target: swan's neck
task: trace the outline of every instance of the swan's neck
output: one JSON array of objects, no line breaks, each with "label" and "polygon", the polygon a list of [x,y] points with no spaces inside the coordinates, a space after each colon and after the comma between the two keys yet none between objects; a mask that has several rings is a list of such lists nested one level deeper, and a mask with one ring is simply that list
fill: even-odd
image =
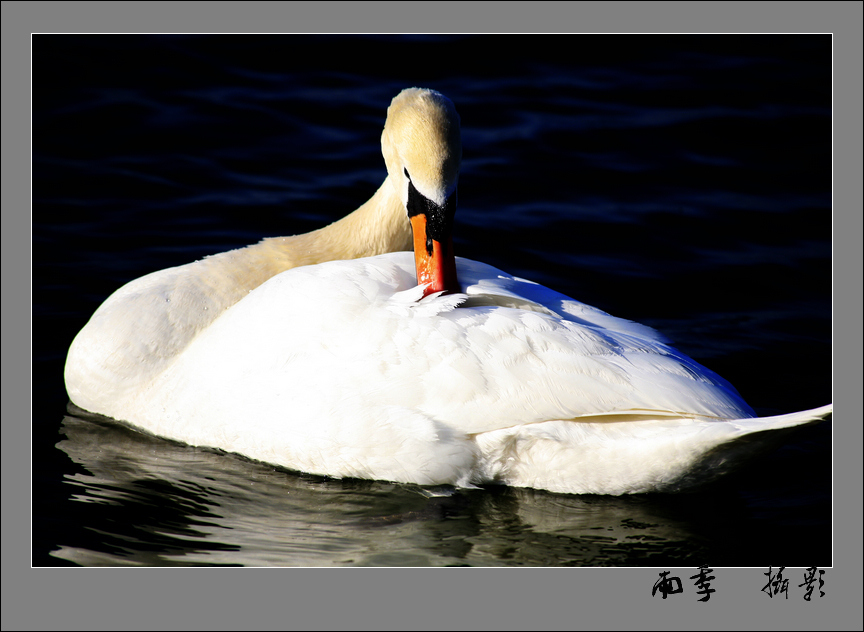
[{"label": "swan's neck", "polygon": [[412,233],[405,209],[389,176],[368,201],[346,217],[323,228],[302,235],[266,239],[251,248],[260,250],[286,269],[303,265],[310,265],[332,260],[352,259],[411,249],[412,245]]},{"label": "swan's neck", "polygon": [[193,295],[204,293],[214,302],[208,316],[211,320],[271,277],[291,268],[336,260],[351,259],[411,249],[412,233],[404,206],[388,176],[380,188],[368,201],[346,217],[323,228],[301,235],[265,239],[257,244],[207,257],[191,265],[180,281],[188,285],[186,291]]}]

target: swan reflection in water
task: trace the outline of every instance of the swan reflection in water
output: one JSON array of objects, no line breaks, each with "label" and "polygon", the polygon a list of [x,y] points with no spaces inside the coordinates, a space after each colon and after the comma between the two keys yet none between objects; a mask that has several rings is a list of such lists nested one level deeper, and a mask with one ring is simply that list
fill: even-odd
[{"label": "swan reflection in water", "polygon": [[[61,430],[64,437],[57,445],[78,467],[64,482],[81,527],[60,537],[55,557],[86,566],[156,565],[331,566],[627,566],[654,565],[656,560],[694,561],[705,552],[686,522],[675,517],[675,509],[650,497],[574,496],[500,486],[471,490],[432,488],[354,479],[337,480],[286,471],[232,455],[153,438],[115,423],[78,412],[64,418]],[[715,510],[723,505],[715,496]]]}]

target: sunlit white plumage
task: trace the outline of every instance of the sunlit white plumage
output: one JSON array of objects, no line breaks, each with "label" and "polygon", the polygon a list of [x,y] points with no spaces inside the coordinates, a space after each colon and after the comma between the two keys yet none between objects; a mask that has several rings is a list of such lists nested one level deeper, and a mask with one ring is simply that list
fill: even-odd
[{"label": "sunlit white plumage", "polygon": [[[754,446],[737,440],[750,433],[779,429],[817,420],[831,412],[831,407],[759,420],[728,382],[672,348],[652,329],[617,318],[531,282],[464,258],[455,260],[459,286],[444,294],[417,285],[415,256],[405,251],[297,267],[271,276],[186,339],[181,351],[160,356],[159,343],[135,350],[140,357],[154,356],[159,370],[142,370],[143,379],[127,366],[126,381],[110,374],[89,377],[104,364],[101,338],[114,336],[120,325],[111,320],[89,325],[79,336],[67,362],[67,388],[74,403],[88,410],[120,419],[151,433],[195,445],[219,448],[292,469],[338,477],[370,478],[429,485],[449,484],[464,486],[493,482],[565,492],[615,494],[675,490],[713,478]],[[454,193],[459,164],[433,169],[403,154],[388,158],[388,173],[405,171],[404,191],[414,185],[435,209]],[[107,302],[126,309],[123,288]],[[159,310],[160,294],[154,292],[149,309]],[[399,193],[410,212],[412,201]]]}]

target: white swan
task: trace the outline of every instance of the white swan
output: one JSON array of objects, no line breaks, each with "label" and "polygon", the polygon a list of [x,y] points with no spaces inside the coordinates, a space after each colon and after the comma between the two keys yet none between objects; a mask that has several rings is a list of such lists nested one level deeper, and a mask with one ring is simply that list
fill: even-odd
[{"label": "white swan", "polygon": [[[727,381],[665,344],[659,334],[483,264],[454,257],[450,237],[460,157],[459,119],[451,102],[438,93],[411,88],[393,99],[382,141],[389,176],[377,194],[411,218],[416,250],[298,267],[276,274],[256,287],[231,277],[234,263],[224,254],[213,277],[206,266],[216,258],[138,279],[111,296],[73,342],[65,375],[70,398],[79,407],[127,422],[150,433],[195,445],[214,447],[287,468],[331,476],[379,479],[420,484],[468,486],[491,482],[563,492],[616,494],[676,490],[714,478],[759,442],[738,440],[746,435],[816,421],[832,413],[832,405],[805,412],[759,419]],[[226,284],[241,290],[218,306],[219,318],[199,319],[197,302]],[[141,311],[154,322],[179,319],[181,337],[158,329],[153,341],[141,338],[136,320]],[[191,299],[181,293],[188,272],[193,271]],[[378,231],[372,222],[357,229]]]}]

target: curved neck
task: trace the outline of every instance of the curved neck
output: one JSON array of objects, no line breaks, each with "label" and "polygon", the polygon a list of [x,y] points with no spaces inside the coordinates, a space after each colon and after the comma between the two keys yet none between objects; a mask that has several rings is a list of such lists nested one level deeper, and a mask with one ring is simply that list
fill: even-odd
[{"label": "curved neck", "polygon": [[261,243],[248,247],[252,249],[260,249],[264,255],[271,258],[283,269],[335,260],[352,259],[411,249],[412,233],[404,206],[388,176],[376,192],[369,200],[347,216],[325,227],[301,235],[265,239]]}]

